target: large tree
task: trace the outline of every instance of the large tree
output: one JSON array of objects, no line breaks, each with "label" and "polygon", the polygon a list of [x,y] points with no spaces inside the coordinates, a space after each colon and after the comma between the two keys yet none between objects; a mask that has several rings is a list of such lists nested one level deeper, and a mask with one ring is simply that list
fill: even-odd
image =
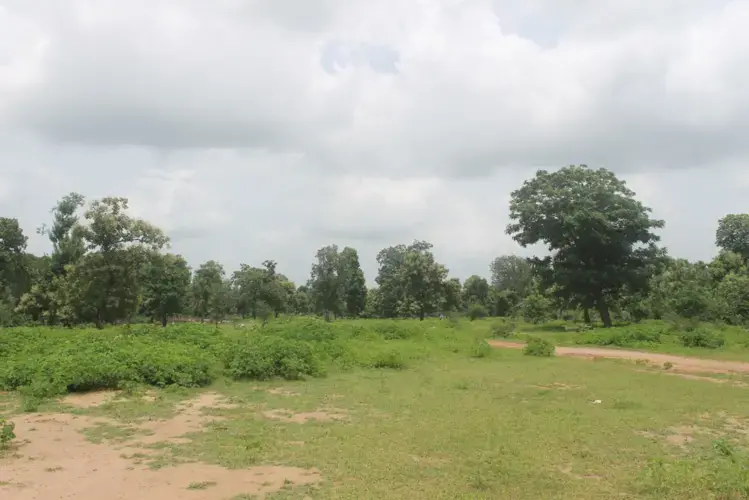
[{"label": "large tree", "polygon": [[491,285],[499,292],[513,292],[521,299],[533,291],[533,271],[528,259],[514,255],[505,255],[496,258],[490,263],[491,279]]},{"label": "large tree", "polygon": [[486,279],[477,275],[473,275],[464,281],[462,293],[463,301],[466,304],[479,304],[483,306],[489,306],[489,285]]},{"label": "large tree", "polygon": [[315,311],[322,314],[329,322],[331,314],[340,315],[343,308],[343,293],[340,259],[337,245],[328,245],[318,250],[316,254],[316,261],[312,266],[310,278],[308,285]]},{"label": "large tree", "polygon": [[191,281],[191,271],[185,259],[181,255],[153,253],[149,256],[142,270],[141,278],[142,282],[142,307],[145,313],[150,317],[161,322],[162,326],[166,326],[168,317],[182,312],[186,305],[189,288]]},{"label": "large tree", "polygon": [[224,299],[226,294],[224,280],[225,272],[223,266],[216,261],[210,260],[200,266],[195,272],[191,283],[190,294],[194,314],[203,319],[214,316],[217,309],[222,309],[221,304]]},{"label": "large tree", "polygon": [[749,260],[749,214],[729,214],[719,220],[718,227],[716,231],[716,245],[725,251],[736,253],[742,256],[745,260]]},{"label": "large tree", "polygon": [[545,243],[552,255],[538,262],[552,271],[546,275],[546,285],[555,284],[567,297],[582,297],[598,309],[604,326],[609,327],[612,323],[608,305],[626,288],[632,293],[645,288],[654,265],[663,253],[655,244],[660,239],[652,230],[663,227],[663,221],[650,218],[651,210],[635,199],[634,194],[613,172],[602,168],[595,170],[582,165],[566,167],[554,172],[539,170],[533,178],[524,182],[523,186],[511,194],[510,216],[515,222],[507,226],[507,232],[524,247],[540,242]]},{"label": "large tree", "polygon": [[69,320],[71,313],[86,321],[94,321],[99,328],[106,323],[128,318],[137,311],[139,296],[139,273],[150,252],[159,250],[169,242],[161,230],[144,220],[131,217],[128,213],[128,199],[119,197],[107,197],[93,202],[84,215],[85,221],[76,225],[72,230],[77,237],[82,237],[87,253],[73,265],[67,267],[69,275],[66,279],[64,295],[66,299],[65,310]]},{"label": "large tree", "polygon": [[341,278],[342,294],[342,299],[344,303],[344,312],[351,317],[357,317],[364,311],[366,304],[367,291],[365,278],[359,262],[358,252],[354,249],[346,246],[339,254],[339,262]]},{"label": "large tree", "polygon": [[436,312],[443,302],[443,298],[448,271],[442,264],[437,263],[431,250],[432,244],[418,241],[408,247],[404,257],[400,274],[403,280],[403,288],[404,294],[401,310],[406,311],[412,311],[416,313],[420,320],[424,320],[426,314]]}]

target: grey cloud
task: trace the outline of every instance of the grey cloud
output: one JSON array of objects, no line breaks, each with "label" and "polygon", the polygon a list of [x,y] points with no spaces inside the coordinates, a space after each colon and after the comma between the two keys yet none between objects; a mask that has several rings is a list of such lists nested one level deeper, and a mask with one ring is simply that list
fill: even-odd
[{"label": "grey cloud", "polygon": [[107,0],[0,0],[6,11],[0,14],[0,160],[0,216],[19,216],[36,253],[50,249],[32,230],[47,220],[54,201],[73,189],[93,198],[109,195],[129,196],[134,213],[163,227],[172,236],[173,250],[184,254],[193,265],[215,258],[231,270],[241,262],[256,263],[272,257],[293,280],[305,281],[317,247],[332,243],[357,247],[370,283],[374,279],[376,251],[386,246],[424,238],[434,242],[436,254],[458,277],[487,273],[490,258],[505,253],[529,254],[540,249],[521,249],[504,234],[509,193],[538,168],[553,168],[571,163],[607,166],[630,178],[639,196],[667,221],[663,240],[675,255],[705,259],[714,253],[713,232],[718,218],[732,211],[745,211],[749,180],[743,177],[749,154],[743,132],[749,128],[749,70],[743,62],[749,52],[747,3],[704,0],[625,1],[479,0],[465,3],[340,0],[291,1]]}]

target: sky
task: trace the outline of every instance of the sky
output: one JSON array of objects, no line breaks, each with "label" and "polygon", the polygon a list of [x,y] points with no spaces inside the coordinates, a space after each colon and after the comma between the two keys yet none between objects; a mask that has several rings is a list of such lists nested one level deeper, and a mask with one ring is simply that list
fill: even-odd
[{"label": "sky", "polygon": [[279,270],[298,283],[306,281],[317,248],[330,244],[357,248],[368,282],[376,277],[376,252],[387,246],[421,239],[433,242],[435,256],[462,280],[472,274],[487,276],[490,260],[502,254],[530,255],[539,249],[522,249],[506,235],[509,195],[538,170],[580,163],[615,170],[666,225],[660,234],[671,255],[695,260],[713,257],[716,222],[725,214],[749,212],[749,0],[342,0],[0,0],[0,216],[19,218],[34,253],[49,252],[49,244],[33,230],[50,219],[49,210],[62,195],[75,190],[90,199],[112,196],[129,197],[132,214],[160,226],[171,238],[171,251],[183,254],[193,266],[215,258],[231,272],[242,264],[259,265],[264,259],[276,259]]}]

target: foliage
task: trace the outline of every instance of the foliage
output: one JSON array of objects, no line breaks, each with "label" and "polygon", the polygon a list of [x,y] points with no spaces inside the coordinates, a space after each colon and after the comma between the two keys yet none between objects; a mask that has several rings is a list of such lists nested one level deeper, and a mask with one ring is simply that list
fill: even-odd
[{"label": "foliage", "polygon": [[532,267],[527,259],[514,255],[499,256],[491,262],[490,266],[492,287],[499,292],[511,292],[517,295],[521,299],[531,292],[532,287],[533,275]]},{"label": "foliage", "polygon": [[716,245],[725,251],[735,253],[741,255],[746,261],[749,260],[749,214],[729,214],[719,220],[716,232]]},{"label": "foliage", "polygon": [[166,327],[168,317],[178,313],[185,309],[191,278],[191,271],[186,261],[182,256],[170,254],[160,254],[154,253],[149,255],[142,271],[142,309],[150,318],[159,320]]},{"label": "foliage", "polygon": [[523,317],[525,321],[536,324],[544,322],[549,317],[551,306],[551,301],[539,293],[534,293],[529,295],[519,304],[518,309],[519,314]]},{"label": "foliage", "polygon": [[489,314],[485,306],[479,303],[474,303],[469,305],[468,310],[468,315],[471,321],[478,319],[485,318]]},{"label": "foliage", "polygon": [[725,343],[725,339],[723,335],[719,334],[704,327],[697,326],[696,328],[685,331],[680,334],[680,341],[683,346],[692,348],[696,347],[713,349],[717,349],[723,347]]},{"label": "foliage", "polygon": [[529,356],[544,357],[550,357],[555,355],[555,346],[547,340],[540,337],[530,336],[527,341],[527,343],[523,350],[524,354]]},{"label": "foliage", "polygon": [[16,436],[14,432],[15,427],[15,423],[7,421],[0,415],[0,450],[7,448],[11,442]]},{"label": "foliage", "polygon": [[295,380],[302,379],[306,376],[321,376],[324,372],[320,361],[315,355],[311,345],[303,341],[273,336],[261,335],[237,339],[224,346],[223,360],[228,374],[236,380],[254,379],[259,380],[266,380],[278,377],[289,380]]},{"label": "foliage", "polygon": [[508,338],[512,336],[516,328],[516,324],[513,322],[497,322],[492,325],[491,330],[492,337],[499,338]]},{"label": "foliage", "polygon": [[661,253],[655,245],[659,238],[651,231],[664,226],[663,221],[649,218],[650,210],[634,199],[634,193],[610,171],[603,169],[593,170],[583,166],[570,166],[554,172],[541,170],[511,195],[510,216],[515,222],[507,226],[507,232],[523,247],[543,241],[554,255],[536,261],[546,286],[556,285],[558,295],[568,299],[578,296],[584,304],[596,305],[605,327],[611,326],[609,303],[617,298],[626,286],[631,293],[645,288],[652,269]]},{"label": "foliage", "polygon": [[471,357],[476,358],[485,358],[489,357],[492,353],[493,349],[485,340],[481,339],[476,339],[472,347]]}]

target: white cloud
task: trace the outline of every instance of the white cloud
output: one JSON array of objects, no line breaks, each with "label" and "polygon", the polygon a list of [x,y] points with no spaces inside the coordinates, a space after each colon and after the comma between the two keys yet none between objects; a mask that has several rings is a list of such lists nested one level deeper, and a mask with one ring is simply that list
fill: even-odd
[{"label": "white cloud", "polygon": [[[489,258],[499,253],[522,252],[505,234],[508,194],[537,168],[577,163],[609,167],[622,174],[667,223],[663,241],[676,253],[697,259],[710,257],[715,222],[728,211],[742,211],[748,187],[738,181],[749,158],[749,145],[743,136],[749,124],[749,33],[749,0],[665,0],[661,2],[569,0],[430,0],[366,2],[362,0],[218,0],[210,2],[195,0],[0,0],[0,211],[20,218],[28,233],[47,218],[53,201],[72,189],[90,196],[129,195],[134,212],[163,226],[192,263],[216,257],[229,267],[274,257],[293,279],[304,279],[316,248],[329,243],[359,247],[371,280],[375,254],[382,246],[424,238],[434,242],[437,254],[459,275],[485,273]],[[43,250],[43,242],[32,236],[32,249]]]}]

